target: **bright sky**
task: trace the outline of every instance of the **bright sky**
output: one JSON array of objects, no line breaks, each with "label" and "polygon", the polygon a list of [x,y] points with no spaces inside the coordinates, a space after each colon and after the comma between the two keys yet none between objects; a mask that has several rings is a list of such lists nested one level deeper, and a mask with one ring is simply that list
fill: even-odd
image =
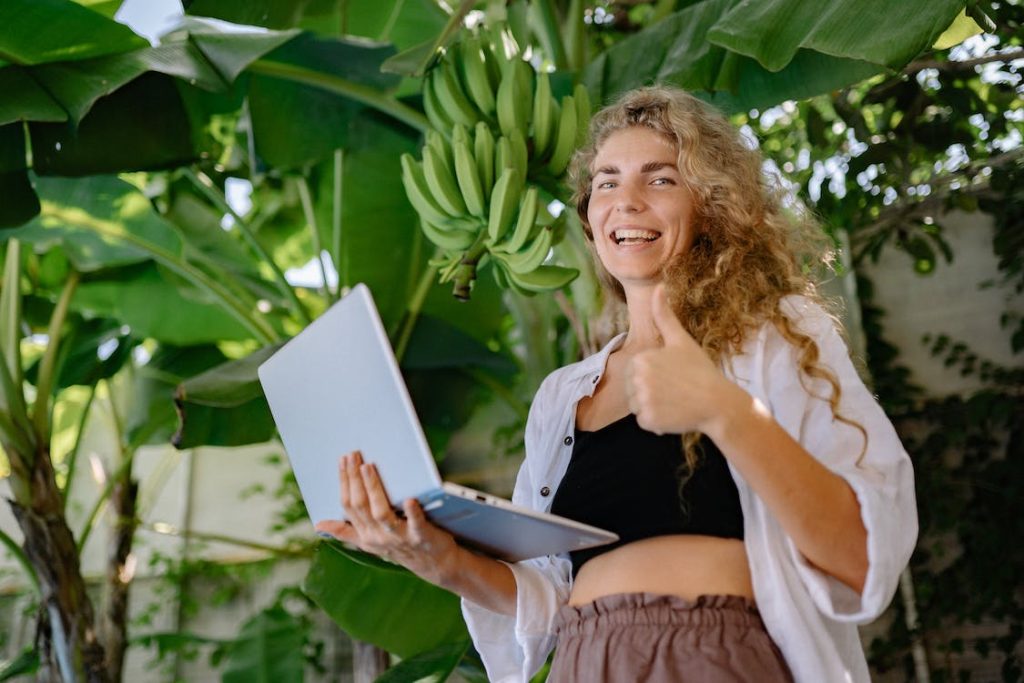
[{"label": "bright sky", "polygon": [[138,34],[148,39],[151,43],[155,43],[158,35],[165,32],[174,25],[178,18],[184,14],[180,0],[125,0],[115,16],[116,20],[131,27]]}]

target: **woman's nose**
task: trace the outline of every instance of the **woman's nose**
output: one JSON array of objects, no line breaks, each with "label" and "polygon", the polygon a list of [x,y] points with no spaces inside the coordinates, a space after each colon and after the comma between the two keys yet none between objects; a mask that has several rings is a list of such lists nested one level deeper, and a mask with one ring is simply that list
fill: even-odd
[{"label": "woman's nose", "polygon": [[625,184],[620,187],[616,197],[616,202],[615,207],[617,211],[625,213],[632,213],[640,210],[642,204],[642,200],[637,190],[628,184]]}]

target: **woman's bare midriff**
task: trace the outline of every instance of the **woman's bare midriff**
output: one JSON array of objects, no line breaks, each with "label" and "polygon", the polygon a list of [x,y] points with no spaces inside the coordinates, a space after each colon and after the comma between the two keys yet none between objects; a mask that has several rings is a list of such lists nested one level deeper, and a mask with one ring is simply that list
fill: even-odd
[{"label": "woman's bare midriff", "polygon": [[743,540],[691,535],[674,535],[650,538],[634,542],[589,560],[580,570],[575,580],[569,600],[569,605],[583,605],[604,596],[622,593],[644,592],[673,595],[692,600],[703,594],[727,594],[753,598],[753,589]]}]

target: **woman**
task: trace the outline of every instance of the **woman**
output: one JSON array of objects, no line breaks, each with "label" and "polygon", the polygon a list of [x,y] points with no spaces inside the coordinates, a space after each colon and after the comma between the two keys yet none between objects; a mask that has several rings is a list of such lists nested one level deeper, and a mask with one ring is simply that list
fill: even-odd
[{"label": "woman", "polygon": [[868,681],[868,671],[855,625],[876,618],[888,604],[916,541],[917,526],[911,465],[887,419],[859,379],[831,317],[826,314],[791,245],[795,224],[762,173],[762,160],[721,115],[681,90],[655,87],[632,91],[593,118],[590,144],[578,152],[573,164],[577,209],[605,287],[627,306],[629,325],[597,354],[551,373],[532,403],[526,429],[526,453],[512,501],[580,519],[620,533],[620,544],[508,565],[470,552],[427,521],[414,501],[406,501],[404,521],[392,512],[374,469],[356,453],[342,459],[343,504],[352,524],[328,523],[321,530],[407,566],[418,575],[461,595],[467,624],[492,680],[525,681],[538,670],[557,641],[550,681]]}]

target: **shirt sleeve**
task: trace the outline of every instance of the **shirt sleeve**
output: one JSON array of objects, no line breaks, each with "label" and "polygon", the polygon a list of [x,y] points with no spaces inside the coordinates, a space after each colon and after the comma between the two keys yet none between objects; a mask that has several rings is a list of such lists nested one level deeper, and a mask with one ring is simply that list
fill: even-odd
[{"label": "shirt sleeve", "polygon": [[[517,592],[515,617],[494,613],[468,600],[462,599],[462,611],[473,642],[484,663],[489,680],[503,682],[526,681],[541,668],[556,643],[551,627],[558,610],[567,602],[570,589],[569,579],[571,564],[567,556],[559,555],[531,559],[515,563],[507,563],[514,575]],[[513,494],[513,503],[537,509],[533,499],[534,484],[530,469],[531,455],[536,458],[542,454],[543,421],[553,419],[545,404],[551,378],[542,385],[532,403],[525,431],[525,447],[527,456],[519,471]]]},{"label": "shirt sleeve", "polygon": [[800,296],[784,300],[783,312],[817,342],[820,362],[834,373],[841,389],[839,415],[862,426],[867,437],[856,428],[834,418],[828,400],[832,390],[825,380],[812,380],[799,371],[797,350],[772,326],[766,329],[764,349],[765,392],[776,421],[810,453],[849,484],[856,495],[867,536],[868,570],[862,594],[810,564],[791,540],[787,538],[788,551],[802,581],[820,612],[833,620],[858,624],[870,622],[883,612],[895,594],[900,574],[907,564],[917,541],[918,526],[912,464],[892,425],[855,370],[847,348],[830,317],[819,306]]}]

